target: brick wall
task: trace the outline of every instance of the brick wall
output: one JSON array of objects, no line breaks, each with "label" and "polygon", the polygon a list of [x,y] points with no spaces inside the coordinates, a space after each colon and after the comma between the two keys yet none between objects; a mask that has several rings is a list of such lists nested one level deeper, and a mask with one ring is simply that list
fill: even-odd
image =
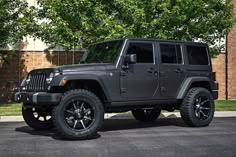
[{"label": "brick wall", "polygon": [[[231,30],[229,33],[227,39],[228,45],[227,49],[228,47],[228,98],[231,99],[236,99],[236,24]],[[236,6],[234,8],[234,12],[236,15]],[[236,5],[236,0],[233,0],[233,3]]]},{"label": "brick wall", "polygon": [[[64,52],[47,52],[49,53],[41,52],[16,52],[18,53],[14,56],[10,56],[8,59],[9,63],[10,64],[4,63],[0,59],[0,102],[11,102],[12,94],[13,93],[12,89],[25,77],[28,72],[34,69],[50,67],[61,65],[73,64],[73,53],[71,52],[68,53]],[[75,52],[74,63],[79,63],[79,61],[82,55],[82,52]]]},{"label": "brick wall", "polygon": [[226,73],[225,68],[225,59],[226,55],[222,53],[217,56],[217,58],[212,59],[212,67],[214,72],[216,72],[216,79],[219,84],[219,99],[223,100],[226,99],[226,84],[225,77]]}]

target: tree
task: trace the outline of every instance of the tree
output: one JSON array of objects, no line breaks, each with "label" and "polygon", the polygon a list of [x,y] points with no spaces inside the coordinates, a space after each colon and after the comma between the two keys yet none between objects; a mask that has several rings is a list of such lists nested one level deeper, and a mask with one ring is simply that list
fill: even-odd
[{"label": "tree", "polygon": [[[29,9],[27,3],[23,0],[1,0],[0,3],[0,47],[4,47],[8,45],[9,44],[16,46],[18,45],[24,36],[26,36],[31,28],[31,22],[33,22],[33,10]],[[0,51],[0,58],[4,58],[11,52]]]},{"label": "tree", "polygon": [[[32,34],[36,37],[39,37],[44,41],[53,45],[60,45],[67,49],[71,49],[74,45],[82,47],[86,46],[91,43],[110,39],[128,37],[138,37],[153,38],[194,41],[196,40],[208,43],[208,44],[212,45],[212,50],[214,49],[219,52],[219,48],[223,47],[214,43],[219,42],[226,37],[225,36],[228,31],[233,25],[235,21],[234,16],[232,11],[233,7],[230,0],[161,0],[107,0],[53,0],[39,0],[39,7],[37,10],[37,20],[34,25],[36,31]],[[82,46],[80,41],[84,44]]]}]

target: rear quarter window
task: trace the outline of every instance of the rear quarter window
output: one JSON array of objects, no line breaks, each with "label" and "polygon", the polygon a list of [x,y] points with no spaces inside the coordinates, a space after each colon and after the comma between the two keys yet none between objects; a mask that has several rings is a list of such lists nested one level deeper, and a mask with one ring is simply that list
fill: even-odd
[{"label": "rear quarter window", "polygon": [[208,54],[207,47],[201,46],[195,46],[189,45],[185,48],[187,48],[187,52],[189,64],[192,65],[208,65],[209,63]]}]

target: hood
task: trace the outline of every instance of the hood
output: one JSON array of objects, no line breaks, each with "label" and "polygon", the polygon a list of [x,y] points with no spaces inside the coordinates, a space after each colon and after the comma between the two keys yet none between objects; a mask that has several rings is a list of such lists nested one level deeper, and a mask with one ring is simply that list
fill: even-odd
[{"label": "hood", "polygon": [[95,63],[97,64],[81,64],[67,65],[55,67],[55,69],[57,69],[62,72],[64,73],[68,72],[83,71],[98,71],[110,69],[110,68],[115,67],[113,64],[105,63],[99,64]]}]

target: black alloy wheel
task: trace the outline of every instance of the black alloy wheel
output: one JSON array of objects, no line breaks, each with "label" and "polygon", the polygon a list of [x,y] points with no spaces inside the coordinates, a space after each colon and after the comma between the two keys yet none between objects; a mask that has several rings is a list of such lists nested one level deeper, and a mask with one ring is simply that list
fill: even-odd
[{"label": "black alloy wheel", "polygon": [[194,106],[194,110],[196,117],[200,120],[206,120],[210,115],[211,111],[211,107],[209,98],[203,95],[195,99]]},{"label": "black alloy wheel", "polygon": [[180,113],[183,120],[187,125],[194,127],[201,127],[208,126],[212,120],[214,116],[215,106],[213,97],[210,91],[204,88],[197,87],[195,88],[191,88],[186,95],[181,105],[180,109]]},{"label": "black alloy wheel", "polygon": [[89,91],[82,89],[75,89],[77,90],[72,90],[67,92],[63,94],[63,96],[59,105],[54,108],[53,113],[53,118],[54,126],[55,124],[57,130],[64,138],[69,139],[75,140],[76,139],[81,140],[94,138],[97,133],[97,132],[101,127],[103,122],[104,116],[104,110],[103,105],[98,97],[94,94]]},{"label": "black alloy wheel", "polygon": [[94,112],[93,108],[86,102],[81,100],[72,100],[69,104],[64,111],[64,118],[67,125],[67,126],[76,131],[80,131],[84,130],[89,127],[91,126],[95,119]]},{"label": "black alloy wheel", "polygon": [[23,104],[22,111],[23,118],[28,125],[32,128],[38,130],[43,130],[52,129],[54,127],[51,114],[51,110],[47,108],[33,108],[25,107]]}]

